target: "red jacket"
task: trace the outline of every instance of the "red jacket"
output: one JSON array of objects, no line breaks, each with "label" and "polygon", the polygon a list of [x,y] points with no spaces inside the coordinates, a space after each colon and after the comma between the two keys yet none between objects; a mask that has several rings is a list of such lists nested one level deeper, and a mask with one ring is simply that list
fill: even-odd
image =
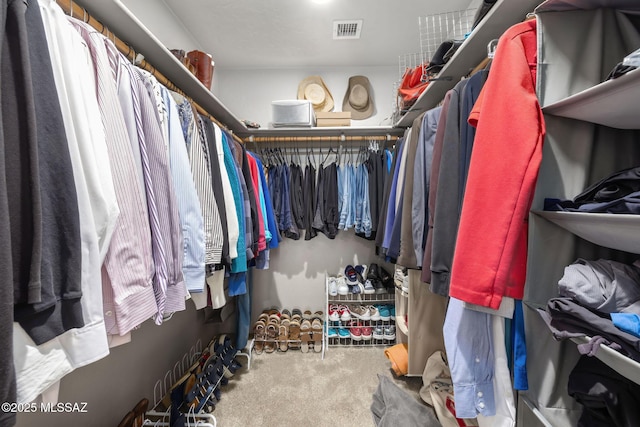
[{"label": "red jacket", "polygon": [[522,299],[526,274],[528,217],[542,155],[542,147],[545,131],[543,115],[535,92],[537,57],[536,20],[531,20],[512,26],[500,38],[487,80],[469,118],[469,123],[477,128],[463,203],[452,270],[450,296],[472,303],[497,309],[503,296]]}]

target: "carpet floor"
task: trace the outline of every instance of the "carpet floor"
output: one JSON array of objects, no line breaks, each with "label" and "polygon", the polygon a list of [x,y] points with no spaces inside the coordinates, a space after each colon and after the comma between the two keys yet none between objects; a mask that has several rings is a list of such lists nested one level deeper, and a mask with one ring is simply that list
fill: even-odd
[{"label": "carpet floor", "polygon": [[331,347],[326,351],[324,361],[319,353],[302,353],[298,351],[253,354],[250,371],[246,366],[246,358],[237,358],[243,366],[222,390],[222,399],[217,403],[214,413],[219,427],[303,427],[362,427],[375,426],[370,409],[373,394],[378,386],[378,374],[388,376],[414,399],[421,401],[418,393],[423,381],[418,377],[395,377],[382,347]]}]

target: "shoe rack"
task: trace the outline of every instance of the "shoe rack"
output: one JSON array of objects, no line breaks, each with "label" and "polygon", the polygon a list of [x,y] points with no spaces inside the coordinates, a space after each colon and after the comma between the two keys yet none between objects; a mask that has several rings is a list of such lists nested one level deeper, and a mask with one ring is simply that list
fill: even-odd
[{"label": "shoe rack", "polygon": [[[328,308],[331,305],[344,305],[348,306],[353,305],[357,306],[380,305],[387,305],[395,308],[395,294],[386,292],[382,293],[367,294],[361,293],[351,293],[344,295],[339,294],[334,296],[329,294],[329,278],[327,275],[325,282],[326,308],[324,337],[326,342],[325,348],[336,347],[384,347],[396,344],[397,330],[395,316],[390,316],[389,320],[361,320],[356,318],[352,315],[352,319],[347,321],[336,321],[329,318],[330,314]],[[370,339],[366,339],[361,336],[359,340],[353,338],[351,334],[352,328],[360,328],[367,327],[371,328],[372,332],[377,328],[381,328],[383,332],[382,338],[374,338],[373,332]],[[350,337],[329,337],[329,329],[332,328],[338,332],[340,328],[350,332]],[[390,327],[394,327],[394,334],[393,338],[385,338],[384,330]],[[359,326],[350,324],[351,322],[360,323]]]},{"label": "shoe rack", "polygon": [[253,327],[253,338],[250,344],[250,351],[258,355],[289,351],[299,351],[303,353],[321,353],[324,357],[324,347],[323,332],[325,315],[321,310],[313,313],[309,310],[291,309],[293,310],[272,308],[263,310]]},{"label": "shoe rack", "polygon": [[153,389],[154,401],[152,409],[144,414],[145,422],[152,422],[144,425],[168,425],[172,423],[185,425],[216,426],[216,417],[210,413],[215,409],[216,403],[220,400],[222,388],[227,384],[241,366],[234,358],[239,354],[233,345],[231,336],[224,334],[213,338],[204,349],[200,340],[195,343],[163,378],[157,381]]}]

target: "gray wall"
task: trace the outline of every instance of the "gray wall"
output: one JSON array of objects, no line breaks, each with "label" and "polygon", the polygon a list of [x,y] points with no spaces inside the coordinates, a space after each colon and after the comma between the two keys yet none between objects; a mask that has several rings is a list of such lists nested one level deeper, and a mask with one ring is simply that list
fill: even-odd
[{"label": "gray wall", "polygon": [[85,426],[116,426],[122,418],[141,398],[146,397],[153,403],[154,385],[200,339],[204,347],[220,331],[232,330],[233,323],[219,324],[205,323],[205,316],[202,310],[196,311],[192,302],[188,301],[186,311],[175,313],[173,317],[161,326],[155,325],[152,320],[146,321],[139,329],[132,332],[132,342],[112,349],[110,355],[99,361],[76,370],[61,380],[59,402],[79,403],[87,401],[87,413],[65,413],[49,414],[39,413],[19,414],[17,426],[21,427],[42,426],[54,427]]}]

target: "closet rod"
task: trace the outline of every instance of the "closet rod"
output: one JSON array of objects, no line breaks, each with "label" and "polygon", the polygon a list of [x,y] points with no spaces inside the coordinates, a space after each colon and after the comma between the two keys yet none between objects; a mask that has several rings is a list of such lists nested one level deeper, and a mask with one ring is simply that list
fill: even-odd
[{"label": "closet rod", "polygon": [[251,136],[244,139],[244,143],[251,142],[259,143],[280,142],[340,142],[344,141],[351,142],[382,141],[392,141],[390,137],[384,135],[366,136],[351,136],[337,135],[335,136],[309,136],[307,137],[303,136],[289,137],[285,136],[277,137],[278,136],[270,137],[261,137]]},{"label": "closet rod", "polygon": [[180,94],[189,100],[199,113],[207,117],[221,127],[227,130],[237,142],[243,143],[243,140],[231,132],[228,127],[215,118],[161,73],[152,65],[143,58],[141,62],[136,61],[137,54],[131,46],[120,39],[101,22],[89,14],[87,10],[77,4],[72,0],[56,0],[56,3],[69,15],[82,20],[90,25],[106,37],[110,39],[121,53],[127,57],[131,62],[153,74],[160,83],[169,89]]}]

